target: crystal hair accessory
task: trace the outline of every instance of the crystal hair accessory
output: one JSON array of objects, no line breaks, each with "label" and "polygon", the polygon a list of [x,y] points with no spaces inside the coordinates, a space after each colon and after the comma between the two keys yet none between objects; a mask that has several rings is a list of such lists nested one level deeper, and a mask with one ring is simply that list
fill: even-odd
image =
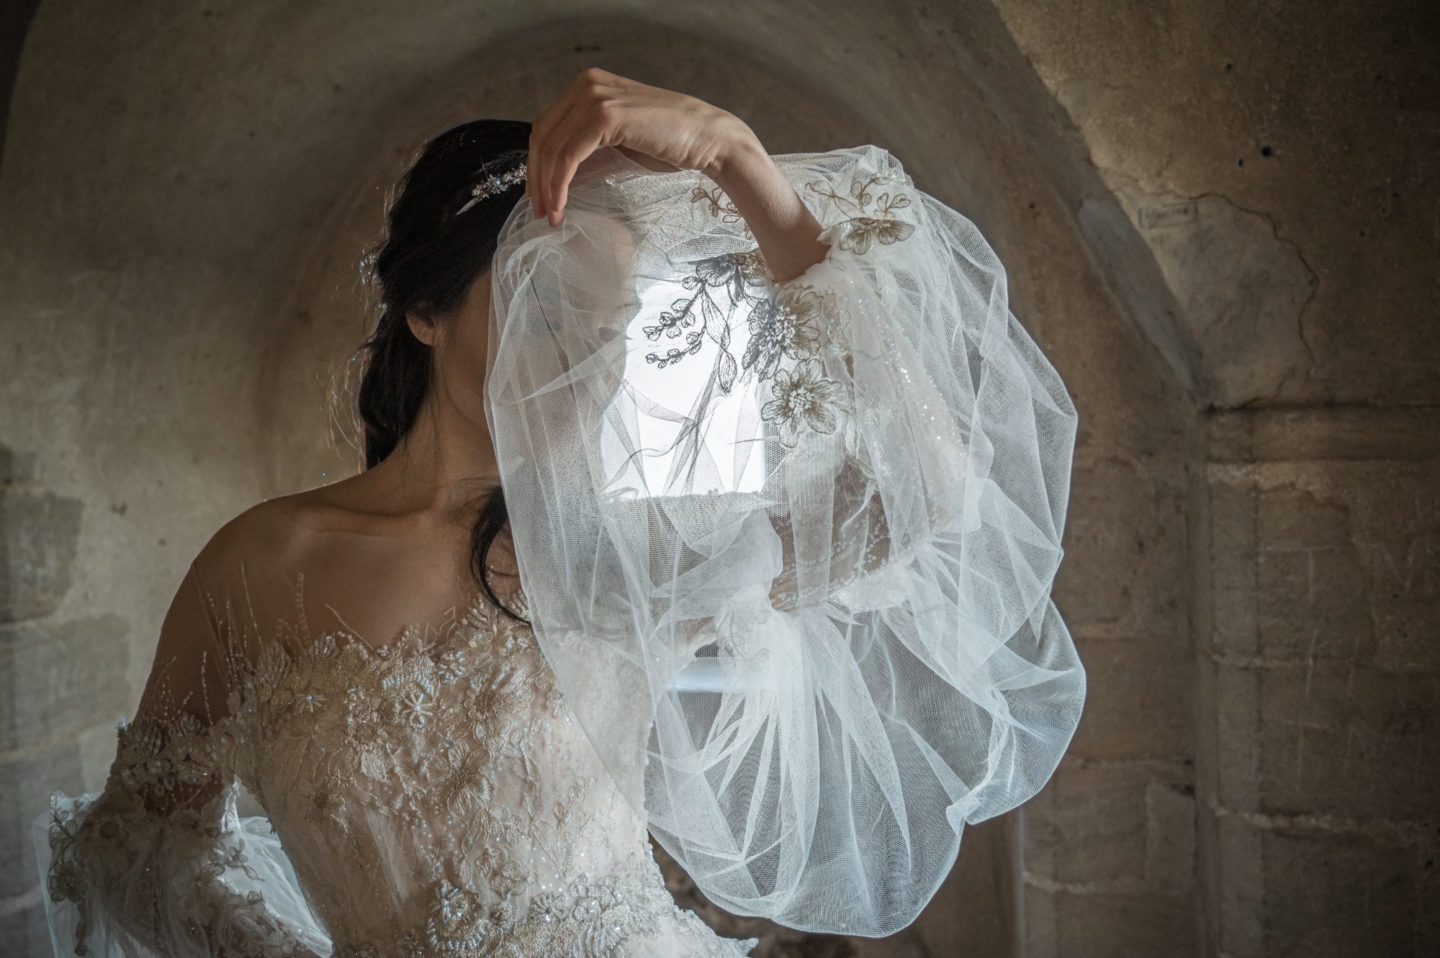
[{"label": "crystal hair accessory", "polygon": [[481,200],[505,191],[526,178],[527,165],[523,162],[502,174],[496,174],[486,177],[472,187],[469,200],[456,211],[455,216],[461,215]]}]

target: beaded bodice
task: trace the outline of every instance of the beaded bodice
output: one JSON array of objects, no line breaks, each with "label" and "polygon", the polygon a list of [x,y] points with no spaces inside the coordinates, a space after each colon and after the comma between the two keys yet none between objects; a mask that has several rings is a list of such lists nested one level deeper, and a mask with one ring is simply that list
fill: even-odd
[{"label": "beaded bodice", "polygon": [[[121,746],[105,801],[84,828],[59,809],[52,886],[61,886],[107,845],[100,822],[107,814],[133,824],[159,795],[216,777],[227,784],[194,822],[221,821],[205,858],[222,870],[247,868],[244,842],[222,820],[234,816],[235,782],[242,783],[262,803],[314,914],[328,931],[336,956],[744,954],[673,903],[650,851],[644,823],[615,789],[553,680],[528,627],[479,600],[446,629],[411,629],[393,646],[377,649],[342,631],[311,637],[297,649],[294,635],[264,645],[229,687],[226,717],[202,729],[183,711],[171,721],[138,721],[121,731]],[[197,913],[265,908],[263,891],[256,895],[208,895],[192,904]],[[307,953],[279,926],[268,929],[264,955]]]}]

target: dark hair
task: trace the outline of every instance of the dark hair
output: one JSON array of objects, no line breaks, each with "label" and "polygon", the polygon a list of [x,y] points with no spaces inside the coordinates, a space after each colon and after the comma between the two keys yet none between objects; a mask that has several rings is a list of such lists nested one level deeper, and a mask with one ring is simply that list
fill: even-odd
[{"label": "dark hair", "polygon": [[[515,168],[527,159],[531,123],[522,120],[482,119],[455,126],[432,138],[397,184],[388,207],[386,237],[370,259],[373,279],[379,286],[381,313],[374,331],[362,345],[365,367],[358,394],[358,411],[363,424],[365,469],[373,468],[392,453],[412,427],[431,385],[431,349],[414,336],[406,319],[410,311],[441,315],[458,306],[495,255],[500,231],[524,187],[523,179],[492,195],[472,203],[471,188]],[[471,536],[471,571],[490,601],[513,619],[525,621],[501,602],[489,581],[486,559],[496,537],[509,520],[502,489],[497,484],[480,505]]]}]

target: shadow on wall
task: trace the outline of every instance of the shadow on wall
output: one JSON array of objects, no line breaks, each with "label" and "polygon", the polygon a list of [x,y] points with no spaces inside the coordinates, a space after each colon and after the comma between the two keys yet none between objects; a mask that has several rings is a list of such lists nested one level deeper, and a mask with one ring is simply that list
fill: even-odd
[{"label": "shadow on wall", "polygon": [[9,109],[20,59],[28,29],[41,0],[10,0],[0,7],[0,161],[4,160],[5,132],[8,122]]}]

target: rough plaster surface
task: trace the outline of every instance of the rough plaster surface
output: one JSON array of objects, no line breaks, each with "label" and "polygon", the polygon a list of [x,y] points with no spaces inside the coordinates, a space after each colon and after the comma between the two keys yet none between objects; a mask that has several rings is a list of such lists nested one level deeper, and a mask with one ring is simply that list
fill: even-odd
[{"label": "rough plaster surface", "polygon": [[[744,116],[774,153],[873,141],[893,150],[922,187],[972,216],[1008,264],[1013,306],[1057,364],[1082,414],[1059,600],[1089,670],[1090,702],[1071,751],[1050,786],[1021,812],[967,831],[959,865],[920,922],[886,941],[809,940],[768,929],[766,954],[1031,956],[1417,954],[1440,950],[1434,843],[1440,430],[1440,358],[1434,304],[1440,217],[1430,157],[1440,142],[1434,66],[1415,4],[1353,5],[1310,17],[1304,5],[1208,2],[888,3],[434,2],[421,18],[398,0],[103,5],[47,0],[36,15],[19,71],[0,170],[0,479],[1,595],[0,794],[17,796],[0,822],[0,939],[7,954],[43,954],[39,886],[21,829],[51,789],[99,788],[113,745],[114,711],[134,707],[168,598],[193,553],[218,524],[256,499],[327,480],[356,467],[342,428],[347,361],[372,315],[355,263],[378,235],[384,191],[425,135],[472,114],[531,116],[579,69],[592,64],[697,94]],[[698,904],[703,914],[738,932],[760,932]]]},{"label": "rough plaster surface", "polygon": [[[1314,278],[1314,297],[1296,296],[1303,308],[1257,315],[1252,327],[1195,329],[1203,345],[1244,357],[1208,370],[1233,404],[1310,402],[1432,404],[1440,400],[1440,329],[1431,321],[1439,277],[1433,269],[1416,268],[1440,256],[1440,202],[1435,193],[1435,158],[1440,152],[1440,16],[1426,0],[1327,5],[1291,0],[1268,3],[1182,0],[1118,0],[1114,2],[998,0],[997,5],[1026,54],[1082,133],[1101,175],[1118,190],[1191,199],[1210,197],[1269,221],[1275,243],[1299,256]],[[1236,310],[1252,310],[1253,284],[1235,284],[1230,265],[1221,260],[1189,283],[1232,292]],[[1283,341],[1297,325],[1310,352],[1292,352],[1290,374],[1272,368],[1264,381],[1253,377],[1253,360],[1273,367],[1271,338]],[[1306,269],[1274,277],[1273,285],[1304,287]],[[1236,336],[1260,339],[1251,354],[1225,341]],[[1140,228],[1137,204],[1125,205]]]}]

